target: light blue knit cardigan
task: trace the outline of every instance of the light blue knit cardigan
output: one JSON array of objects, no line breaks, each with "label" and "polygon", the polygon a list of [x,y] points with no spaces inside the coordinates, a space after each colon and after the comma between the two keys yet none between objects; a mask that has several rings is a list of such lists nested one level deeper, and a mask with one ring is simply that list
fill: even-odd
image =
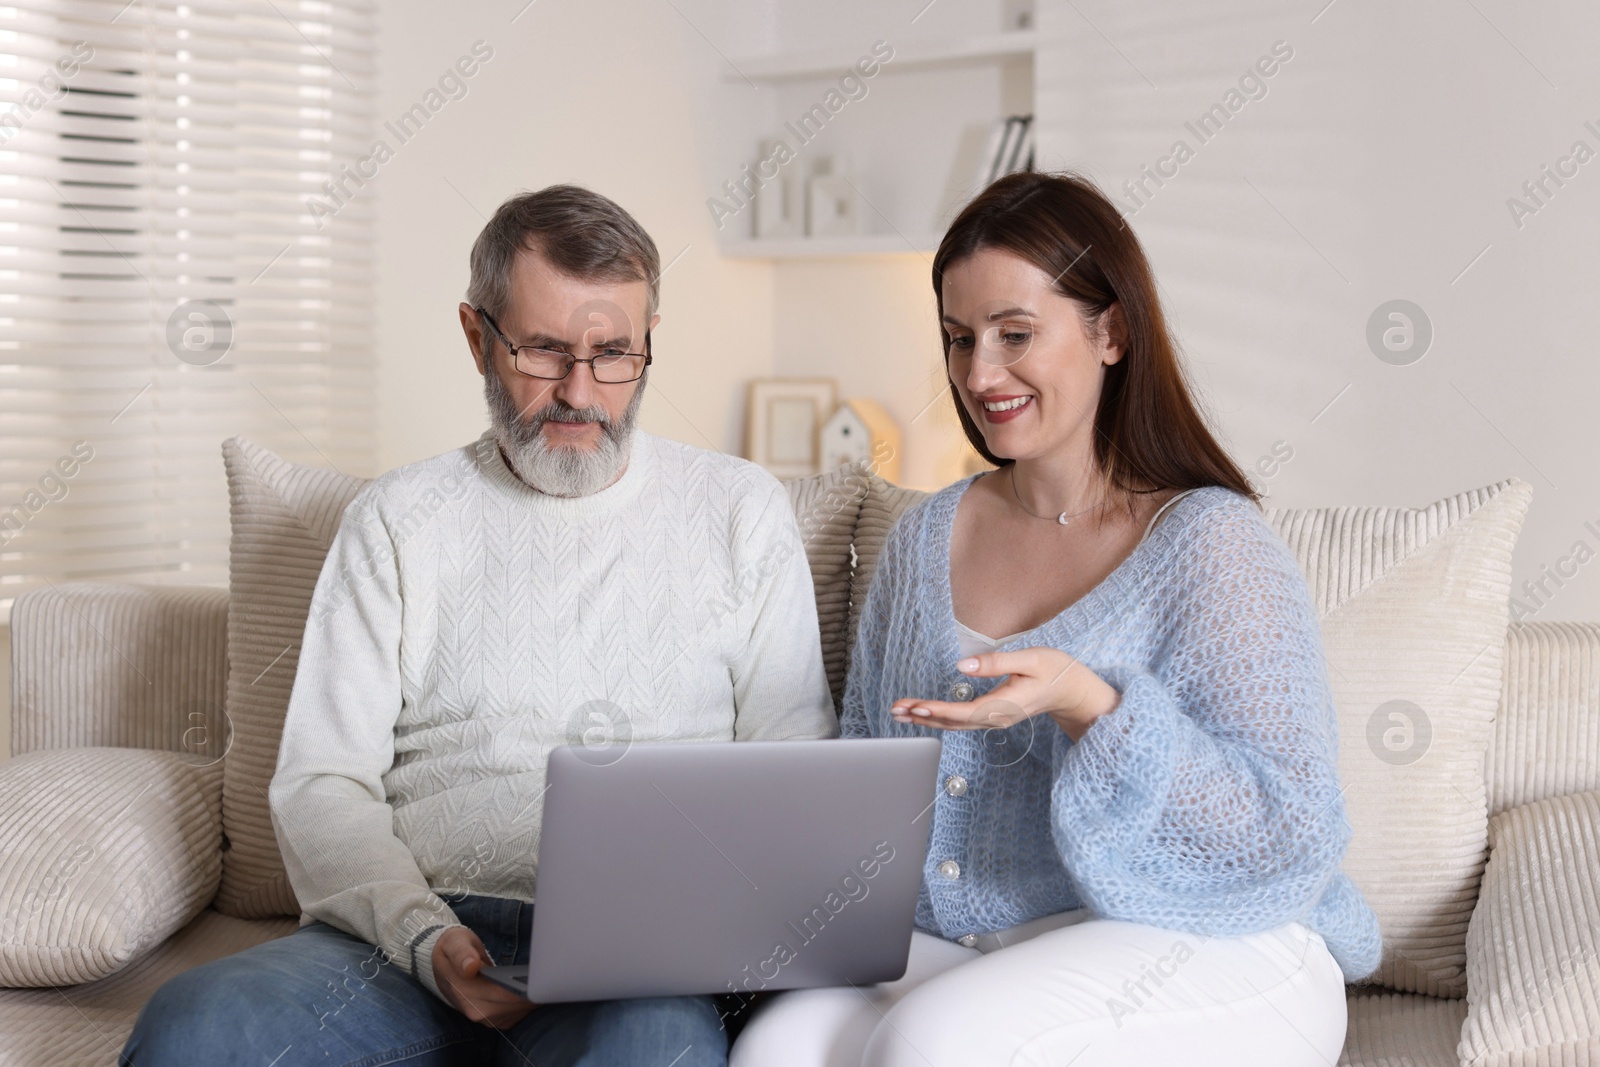
[{"label": "light blue knit cardigan", "polygon": [[[891,531],[861,615],[844,702],[842,732],[846,737],[934,735],[944,741],[917,927],[948,938],[996,930],[1082,906],[1097,916],[1216,936],[1244,935],[1298,920],[1320,933],[1348,979],[1364,978],[1378,967],[1382,941],[1376,917],[1340,866],[1350,835],[1336,769],[1336,722],[1315,610],[1296,561],[1249,499],[1216,486],[1179,499],[1124,563],[1067,611],[1001,645],[1001,651],[1048,645],[1075,656],[1121,693],[1120,704],[1074,744],[1048,716],[1035,716],[1002,731],[943,731],[893,721],[887,711],[898,697],[956,700],[993,689],[1001,679],[968,679],[954,669],[959,658],[949,581],[950,535],[957,504],[972,478],[938,492],[907,512]],[[944,788],[951,775],[966,779],[965,792]]]}]

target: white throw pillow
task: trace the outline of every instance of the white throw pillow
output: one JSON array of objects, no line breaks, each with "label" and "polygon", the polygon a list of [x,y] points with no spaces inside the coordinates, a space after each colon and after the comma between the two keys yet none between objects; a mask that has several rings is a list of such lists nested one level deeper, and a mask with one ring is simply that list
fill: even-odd
[{"label": "white throw pillow", "polygon": [[1458,1051],[1465,1067],[1553,1067],[1564,1064],[1600,1064],[1600,792],[1593,791],[1538,801],[1497,815],[1490,827],[1491,854],[1468,936],[1468,1014]]},{"label": "white throw pillow", "polygon": [[0,987],[65,986],[96,980],[114,973],[166,939],[202,911],[218,886],[221,862],[221,766],[215,762],[171,752],[116,748],[72,748],[32,751],[0,764],[0,983]]},{"label": "white throw pillow", "polygon": [[1341,741],[1340,774],[1353,837],[1343,866],[1378,914],[1384,937],[1383,962],[1371,981],[1397,990],[1446,997],[1465,996],[1465,937],[1484,863],[1487,841],[1485,753],[1501,695],[1512,551],[1531,496],[1531,486],[1513,479],[1439,501],[1423,509],[1354,507],[1267,512],[1268,520],[1293,549],[1319,610]]}]

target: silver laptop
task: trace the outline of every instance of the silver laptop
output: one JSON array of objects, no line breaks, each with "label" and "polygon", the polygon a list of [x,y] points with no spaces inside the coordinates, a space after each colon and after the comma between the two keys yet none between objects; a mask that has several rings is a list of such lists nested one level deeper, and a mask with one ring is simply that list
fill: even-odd
[{"label": "silver laptop", "polygon": [[637,745],[599,758],[581,747],[559,747],[549,758],[528,966],[487,967],[482,974],[540,1004],[665,995],[729,993],[882,982],[904,975],[928,837],[940,746],[935,738]]}]

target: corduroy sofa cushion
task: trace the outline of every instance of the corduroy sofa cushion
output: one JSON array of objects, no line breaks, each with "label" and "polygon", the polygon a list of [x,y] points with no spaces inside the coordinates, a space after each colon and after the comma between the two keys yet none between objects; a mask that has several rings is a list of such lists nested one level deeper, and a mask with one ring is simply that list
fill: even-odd
[{"label": "corduroy sofa cushion", "polygon": [[1491,822],[1489,860],[1468,937],[1468,1014],[1458,1050],[1465,1067],[1558,1067],[1600,1064],[1600,792],[1592,791],[1538,801],[1500,814]]},{"label": "corduroy sofa cushion", "polygon": [[1456,1051],[1466,1010],[1466,1001],[1378,990],[1371,987],[1356,987],[1358,991],[1347,998],[1348,1022],[1346,1039],[1337,1067],[1460,1067]]},{"label": "corduroy sofa cushion", "polygon": [[1512,622],[1508,627],[1505,651],[1505,682],[1488,753],[1489,816],[1542,799],[1600,788],[1600,622]]},{"label": "corduroy sofa cushion", "polygon": [[0,763],[0,894],[7,907],[0,919],[0,987],[65,986],[105,978],[162,942],[200,913],[217,889],[221,857],[220,766],[203,758],[149,750],[114,748],[72,748],[36,751]]},{"label": "corduroy sofa cushion", "polygon": [[[140,1009],[161,985],[185,971],[293,932],[298,927],[295,919],[239,920],[207,909],[157,947],[106,978],[66,988],[0,989],[0,1062],[9,1067],[108,1067],[118,1062],[118,1052],[128,1038]],[[292,1056],[285,1056],[276,1067],[287,1067]],[[216,791],[220,794],[220,772]]]}]

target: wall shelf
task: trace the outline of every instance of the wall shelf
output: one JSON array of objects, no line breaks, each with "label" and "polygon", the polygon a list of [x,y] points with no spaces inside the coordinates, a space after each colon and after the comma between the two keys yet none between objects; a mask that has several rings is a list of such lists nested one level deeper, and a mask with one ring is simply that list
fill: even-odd
[{"label": "wall shelf", "polygon": [[[897,47],[892,61],[882,66],[884,72],[918,69],[956,64],[1031,57],[1037,45],[1037,34],[1029,29],[979,35],[953,41]],[[855,53],[817,51],[746,56],[733,62],[733,68],[724,72],[724,79],[732,81],[772,82],[818,78],[834,78],[852,67],[860,56],[859,51]]]},{"label": "wall shelf", "polygon": [[[998,122],[1034,111],[1035,58],[1043,40],[1032,20],[1036,0],[977,0],[931,8],[927,19],[893,28],[882,21],[876,8],[856,0],[756,0],[764,32],[746,37],[717,75],[713,112],[707,207],[719,229],[718,249],[725,257],[778,263],[864,257],[929,261],[947,224],[980,186]],[[808,181],[828,172],[844,174],[858,194],[858,233],[826,237],[758,238],[749,196],[783,178],[773,195],[786,196],[790,210],[804,214]],[[893,44],[893,56],[847,87],[838,82],[883,39]],[[751,0],[724,0],[731,8]],[[778,160],[775,144],[789,150]]]}]

